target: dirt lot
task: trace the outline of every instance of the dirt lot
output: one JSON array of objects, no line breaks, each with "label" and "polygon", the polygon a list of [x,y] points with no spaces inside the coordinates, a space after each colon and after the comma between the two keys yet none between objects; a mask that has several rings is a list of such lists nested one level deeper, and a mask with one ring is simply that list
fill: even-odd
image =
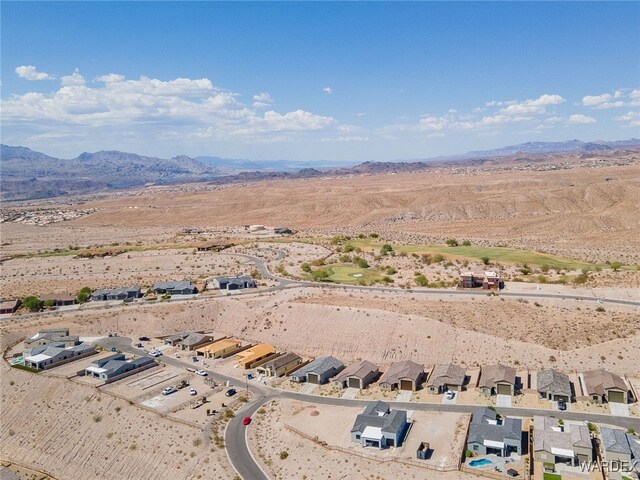
[{"label": "dirt lot", "polygon": [[[456,450],[462,449],[465,415],[413,412],[416,422],[409,435],[405,447],[383,450],[364,449],[356,444],[351,444],[349,433],[356,415],[362,411],[358,408],[342,407],[329,407],[292,401],[278,401],[264,407],[264,413],[254,414],[254,421],[249,429],[250,443],[256,457],[273,479],[305,478],[311,480],[317,479],[338,478],[345,474],[350,478],[381,479],[404,479],[427,478],[456,480],[470,477],[455,471],[446,473],[410,465],[393,462],[380,463],[356,454],[363,453],[380,460],[394,456],[406,460],[415,458],[415,445],[427,437],[438,446],[428,463],[435,466],[455,464]],[[329,449],[312,440],[286,429],[287,424],[302,432],[334,446],[346,449],[352,453]],[[287,458],[283,458],[282,452],[287,452]],[[324,458],[323,462],[318,462],[317,458]]]}]

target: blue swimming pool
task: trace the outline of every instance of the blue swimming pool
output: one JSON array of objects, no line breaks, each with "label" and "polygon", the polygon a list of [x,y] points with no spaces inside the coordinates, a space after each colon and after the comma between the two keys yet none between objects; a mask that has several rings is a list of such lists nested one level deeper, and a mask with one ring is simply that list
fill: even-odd
[{"label": "blue swimming pool", "polygon": [[493,463],[491,460],[485,458],[483,459],[479,459],[470,461],[469,464],[470,467],[479,467],[489,465]]}]

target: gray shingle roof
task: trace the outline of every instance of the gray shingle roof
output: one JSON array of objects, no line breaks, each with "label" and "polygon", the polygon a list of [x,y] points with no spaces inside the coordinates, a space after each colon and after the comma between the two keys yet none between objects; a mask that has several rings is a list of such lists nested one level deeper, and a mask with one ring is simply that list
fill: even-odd
[{"label": "gray shingle roof", "polygon": [[389,405],[385,402],[377,401],[367,405],[362,413],[357,416],[353,426],[351,432],[362,432],[367,426],[378,427],[385,433],[394,434],[398,433],[403,427],[406,422],[406,411],[400,410],[390,410]]},{"label": "gray shingle roof", "polygon": [[302,358],[294,353],[290,352],[289,353],[285,353],[270,361],[265,364],[264,367],[269,368],[276,370],[281,367],[300,360]]},{"label": "gray shingle roof", "polygon": [[469,428],[469,443],[482,443],[486,440],[502,442],[506,439],[521,440],[522,436],[522,420],[514,418],[505,418],[502,424],[499,425],[486,422],[490,420],[496,421],[497,417],[495,412],[487,408],[479,408],[474,411],[472,421]]},{"label": "gray shingle roof", "polygon": [[631,451],[626,433],[622,430],[618,429],[613,429],[602,427],[600,429],[600,433],[605,451],[608,452],[621,453],[631,455]]},{"label": "gray shingle roof", "polygon": [[516,381],[516,372],[514,368],[499,364],[488,366],[482,369],[481,375],[479,383],[479,387],[484,388],[491,388],[495,387],[495,384],[499,382],[501,383],[505,382],[514,385]]},{"label": "gray shingle roof", "polygon": [[194,285],[189,281],[165,281],[163,282],[156,282],[154,285],[154,290],[158,289],[165,290],[182,290],[187,289],[194,288]]},{"label": "gray shingle roof", "polygon": [[553,369],[548,369],[537,373],[537,388],[538,392],[550,392],[565,395],[571,398],[571,387],[569,377],[563,373]]},{"label": "gray shingle roof", "polygon": [[454,364],[442,364],[440,365],[436,365],[432,372],[427,384],[428,386],[441,387],[445,385],[454,385],[463,386],[466,374],[464,369]]},{"label": "gray shingle roof", "polygon": [[292,375],[298,377],[303,377],[310,373],[315,373],[322,374],[332,369],[339,369],[343,366],[342,362],[335,358],[331,356],[327,356],[323,357],[320,357],[301,368]]},{"label": "gray shingle roof", "polygon": [[424,373],[424,367],[410,360],[392,363],[380,378],[380,383],[396,384],[400,382],[400,379],[409,379],[417,382]]},{"label": "gray shingle roof", "polygon": [[361,379],[363,379],[371,373],[378,371],[378,367],[374,364],[365,360],[351,364],[344,369],[339,375],[335,377],[334,381],[346,381],[348,377],[355,377]]}]

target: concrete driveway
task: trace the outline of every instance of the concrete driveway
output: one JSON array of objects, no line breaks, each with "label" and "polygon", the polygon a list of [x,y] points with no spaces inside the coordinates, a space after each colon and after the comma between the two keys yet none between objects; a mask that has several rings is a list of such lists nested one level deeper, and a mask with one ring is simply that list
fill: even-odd
[{"label": "concrete driveway", "polygon": [[348,399],[355,399],[359,393],[359,389],[357,388],[352,388],[350,387],[345,390],[341,398]]},{"label": "concrete driveway", "polygon": [[610,402],[609,405],[610,413],[613,415],[621,417],[630,417],[629,406],[626,404]]},{"label": "concrete driveway", "polygon": [[455,405],[457,402],[458,396],[458,392],[455,392],[455,396],[451,399],[447,399],[446,396],[446,394],[443,394],[441,404],[448,405]]},{"label": "concrete driveway", "polygon": [[397,396],[396,402],[409,402],[411,401],[412,391],[400,391]]},{"label": "concrete driveway", "polygon": [[512,406],[512,397],[509,395],[498,394],[496,397],[496,407],[499,407],[508,408]]}]

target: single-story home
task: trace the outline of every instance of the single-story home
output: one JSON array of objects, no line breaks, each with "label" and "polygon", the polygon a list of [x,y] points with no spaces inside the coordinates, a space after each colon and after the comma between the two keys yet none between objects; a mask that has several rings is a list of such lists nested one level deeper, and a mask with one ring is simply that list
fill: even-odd
[{"label": "single-story home", "polygon": [[501,284],[500,276],[498,272],[492,271],[487,271],[483,273],[464,272],[459,275],[459,286],[462,288],[472,288],[495,289],[499,289]]},{"label": "single-story home", "polygon": [[199,356],[203,356],[206,358],[220,358],[231,354],[241,348],[242,342],[239,340],[227,338],[213,342],[214,343],[196,348],[196,354]]},{"label": "single-story home", "polygon": [[290,228],[286,227],[274,227],[274,233],[277,234],[285,235],[289,235],[294,233]]},{"label": "single-story home", "polygon": [[285,375],[294,370],[303,363],[303,359],[294,353],[289,352],[278,356],[257,367],[256,370],[258,374],[268,377],[280,377]]},{"label": "single-story home", "polygon": [[186,338],[192,333],[204,333],[202,332],[191,332],[183,331],[185,332],[181,332],[165,337],[162,342],[166,345],[177,346]]},{"label": "single-story home", "polygon": [[393,363],[389,367],[382,375],[379,382],[380,387],[384,390],[404,390],[417,391],[424,380],[425,375],[423,366],[409,360]]},{"label": "single-story home", "polygon": [[42,302],[53,302],[53,306],[64,306],[73,305],[77,303],[76,295],[70,294],[56,293],[58,294],[52,294],[42,295],[39,297]]},{"label": "single-story home", "polygon": [[628,403],[629,390],[624,380],[619,376],[603,369],[588,371],[581,374],[585,394],[595,401],[603,403],[605,402],[616,403]]},{"label": "single-story home", "polygon": [[494,454],[501,457],[508,457],[513,453],[522,454],[522,420],[514,418],[499,418],[495,411],[486,407],[480,407],[473,412],[468,434],[467,449],[477,454],[481,455]]},{"label": "single-story home", "polygon": [[500,394],[513,396],[516,391],[516,369],[500,364],[496,364],[482,368],[478,386],[480,392],[488,396]]},{"label": "single-story home", "polygon": [[59,329],[45,329],[41,330],[24,341],[25,346],[31,349],[35,347],[48,345],[53,343],[60,344],[66,347],[77,345],[80,343],[78,336],[73,336],[69,335],[69,328],[61,328]]},{"label": "single-story home", "polygon": [[156,282],[153,286],[153,291],[157,294],[180,295],[194,294],[197,293],[197,288],[189,281],[169,281],[165,282]]},{"label": "single-story home", "polygon": [[340,388],[354,388],[363,389],[373,382],[379,374],[379,368],[374,364],[366,360],[351,364],[348,366],[337,376],[333,379],[334,385]]},{"label": "single-story home", "polygon": [[223,276],[218,276],[213,278],[213,282],[214,288],[222,290],[235,290],[249,288],[256,288],[257,285],[254,279],[249,276],[244,275],[240,276],[231,277]]},{"label": "single-story home", "polygon": [[9,300],[3,300],[0,304],[0,314],[13,314],[20,306],[22,302],[18,299],[13,299]]},{"label": "single-story home", "polygon": [[179,343],[180,348],[183,350],[188,350],[193,351],[200,347],[210,344],[214,342],[214,336],[196,332],[191,332],[181,341]]},{"label": "single-story home", "polygon": [[128,288],[118,288],[98,289],[91,294],[91,301],[124,300],[140,298],[142,295],[140,286],[135,285]]},{"label": "single-story home", "polygon": [[151,365],[155,363],[153,358],[148,356],[143,356],[132,359],[126,360],[124,354],[115,354],[110,356],[99,359],[93,362],[90,366],[85,369],[85,375],[101,379],[107,381],[125,374],[131,375],[147,368]]},{"label": "single-story home", "polygon": [[617,480],[623,478],[637,478],[635,473],[640,473],[640,439],[632,435],[626,433],[622,430],[602,427],[600,429],[600,435],[602,439],[602,447],[604,455],[604,459],[608,464],[608,477],[612,480]]},{"label": "single-story home", "polygon": [[70,347],[66,347],[62,344],[53,344],[51,345],[37,347],[32,349],[29,355],[24,355],[24,362],[25,366],[39,370],[48,369],[67,362],[69,360],[76,360],[97,353],[93,346],[85,344],[75,345]]},{"label": "single-story home", "polygon": [[533,449],[534,460],[542,462],[544,470],[548,472],[554,472],[556,464],[568,464],[572,466],[576,466],[593,460],[593,449],[591,437],[588,427],[584,425],[572,424],[560,425],[555,418],[543,416],[534,416]]},{"label": "single-story home", "polygon": [[290,376],[291,381],[300,383],[305,382],[316,384],[324,384],[328,382],[330,378],[336,376],[344,367],[343,363],[337,359],[331,356],[327,356],[323,357],[320,357],[292,373]]},{"label": "single-story home", "polygon": [[460,366],[453,364],[440,364],[435,366],[427,382],[427,388],[430,393],[438,394],[443,393],[449,390],[456,391],[462,391],[464,385],[466,380],[466,371]]},{"label": "single-story home", "polygon": [[407,412],[403,410],[391,410],[388,403],[377,401],[367,405],[362,413],[357,416],[354,425],[351,430],[351,441],[359,443],[364,447],[373,447],[381,449],[388,447],[400,447],[404,440],[409,427],[407,420]]},{"label": "single-story home", "polygon": [[570,402],[572,398],[572,394],[571,383],[567,375],[554,369],[547,369],[537,373],[537,390],[542,398],[554,401],[561,401]]},{"label": "single-story home", "polygon": [[276,353],[276,349],[272,345],[265,343],[260,343],[246,350],[240,352],[235,355],[237,359],[237,363],[239,367],[246,369],[252,368],[264,362],[261,361],[269,359]]},{"label": "single-story home", "polygon": [[197,251],[220,251],[230,247],[234,244],[223,242],[206,242],[197,245],[196,247]]}]

